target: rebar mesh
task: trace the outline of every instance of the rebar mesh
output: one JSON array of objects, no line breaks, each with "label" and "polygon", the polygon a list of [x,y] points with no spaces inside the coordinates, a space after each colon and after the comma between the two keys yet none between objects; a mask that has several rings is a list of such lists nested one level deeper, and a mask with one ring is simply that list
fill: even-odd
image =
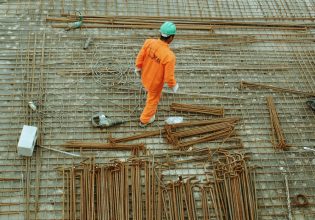
[{"label": "rebar mesh", "polygon": [[[146,130],[163,129],[165,119],[170,116],[183,116],[187,121],[217,118],[196,113],[172,112],[169,107],[173,102],[223,107],[225,116],[242,118],[235,128],[244,147],[241,151],[248,152],[250,165],[256,169],[256,184],[259,219],[288,219],[287,194],[284,175],[287,175],[291,202],[299,194],[305,195],[310,203],[305,207],[290,207],[294,218],[313,219],[315,211],[314,154],[303,147],[314,147],[314,114],[305,103],[308,98],[302,95],[264,89],[240,88],[241,81],[246,81],[313,93],[315,92],[314,28],[314,5],[313,1],[288,0],[266,1],[248,0],[226,1],[191,1],[187,0],[171,1],[106,1],[102,0],[86,1],[81,0],[29,1],[18,0],[1,2],[0,69],[1,128],[0,137],[0,219],[63,219],[63,203],[64,197],[63,178],[58,171],[58,167],[69,167],[83,160],[46,149],[50,148],[94,158],[96,163],[107,163],[114,158],[127,159],[132,155],[128,151],[68,150],[62,147],[65,142],[75,140],[80,141],[107,142],[109,137],[118,138],[142,132],[137,121],[145,102],[145,93],[141,88],[140,80],[130,71],[134,64],[135,57],[145,39],[158,36],[157,30],[101,28],[95,29],[80,29],[67,32],[51,27],[52,23],[46,22],[45,17],[59,17],[64,13],[73,13],[78,9],[83,15],[114,16],[170,16],[189,20],[204,18],[210,24],[218,21],[261,22],[282,24],[283,28],[232,26],[222,26],[209,31],[179,30],[171,47],[177,56],[176,76],[180,84],[180,94],[170,94],[166,88],[159,106],[156,123]],[[26,159],[16,155],[16,146],[23,124],[38,126],[40,133],[38,144],[46,148],[36,147],[33,157]],[[290,148],[286,151],[275,151],[271,142],[272,134],[266,96],[273,96],[283,131]],[[191,159],[190,156],[179,155],[171,156],[174,151],[161,134],[154,137],[137,140],[130,143],[144,143],[151,154],[165,154],[170,161]],[[204,162],[183,162],[174,169],[170,167],[164,173],[168,181],[174,181],[179,175],[204,177]],[[123,125],[108,129],[96,129],[91,126],[90,117],[101,110],[109,116],[131,120]],[[232,144],[215,141],[196,145],[197,148],[208,147],[215,150],[219,145],[228,146]],[[87,37],[92,37],[93,41],[87,50],[82,50]],[[39,108],[34,112],[28,106],[28,101],[33,101]],[[308,28],[291,29],[293,25],[304,26]],[[279,167],[285,168],[285,173]]]}]

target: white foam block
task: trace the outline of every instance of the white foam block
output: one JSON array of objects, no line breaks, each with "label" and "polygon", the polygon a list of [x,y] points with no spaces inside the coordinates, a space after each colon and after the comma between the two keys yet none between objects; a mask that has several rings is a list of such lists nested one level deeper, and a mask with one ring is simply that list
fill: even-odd
[{"label": "white foam block", "polygon": [[34,148],[37,138],[37,127],[24,125],[19,139],[18,146],[18,155],[23,156],[32,156]]}]

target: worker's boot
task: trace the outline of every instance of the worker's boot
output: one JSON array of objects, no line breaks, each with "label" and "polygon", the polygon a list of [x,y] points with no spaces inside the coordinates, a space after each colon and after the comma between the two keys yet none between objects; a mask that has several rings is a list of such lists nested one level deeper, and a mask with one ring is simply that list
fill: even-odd
[{"label": "worker's boot", "polygon": [[140,127],[144,128],[155,121],[155,115],[153,115],[153,117],[148,121],[150,122],[143,124],[140,120],[139,125]]}]

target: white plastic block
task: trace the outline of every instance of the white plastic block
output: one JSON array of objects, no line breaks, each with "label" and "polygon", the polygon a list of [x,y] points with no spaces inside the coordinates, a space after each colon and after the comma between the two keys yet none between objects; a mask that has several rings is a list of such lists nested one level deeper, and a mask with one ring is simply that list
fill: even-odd
[{"label": "white plastic block", "polygon": [[34,148],[37,138],[37,127],[24,125],[22,130],[18,144],[18,155],[23,156],[32,156]]},{"label": "white plastic block", "polygon": [[175,124],[182,123],[184,119],[182,118],[184,117],[180,117],[174,116],[176,117],[169,117],[164,121],[168,124]]}]

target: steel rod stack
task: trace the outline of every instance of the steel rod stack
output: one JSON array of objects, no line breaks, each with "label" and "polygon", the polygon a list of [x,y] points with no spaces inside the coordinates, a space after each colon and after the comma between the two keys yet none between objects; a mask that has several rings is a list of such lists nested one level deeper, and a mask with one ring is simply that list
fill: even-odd
[{"label": "steel rod stack", "polygon": [[80,165],[62,169],[64,184],[64,218],[71,220],[79,219],[90,220],[123,220],[127,219],[140,220],[144,219],[157,220],[183,220],[187,219],[191,220],[198,219],[202,215],[203,219],[236,220],[246,219],[251,220],[256,220],[257,212],[256,196],[253,176],[246,164],[246,158],[240,153],[231,154],[221,149],[208,154],[209,158],[202,159],[209,166],[205,166],[205,182],[196,175],[178,176],[178,180],[173,181],[174,175],[169,176],[167,181],[165,171],[172,169],[178,165],[175,160],[171,167],[162,163],[165,158],[161,158],[155,161],[151,159],[144,160],[134,157],[125,162],[115,161],[106,165],[97,165],[93,159],[83,161]]},{"label": "steel rod stack", "polygon": [[[253,22],[225,20],[210,20],[211,18],[206,19],[198,18],[193,19],[192,17],[173,17],[172,19],[176,24],[179,29],[184,30],[211,30],[215,28],[255,28],[253,29],[268,28],[272,29],[274,28],[288,30],[304,30],[308,27],[313,27],[313,24],[307,23],[299,24],[292,22],[285,22],[280,23],[274,22]],[[85,15],[83,18],[83,24],[91,24],[89,25],[82,25],[82,28],[138,28],[153,29],[158,28],[161,24],[166,18],[161,17],[143,16],[139,17],[135,16],[96,16]],[[46,18],[46,22],[58,22],[65,23],[78,21],[79,17],[75,15],[66,14],[62,14],[63,17],[50,17]],[[60,25],[55,25],[55,24],[51,26],[54,28],[67,28],[67,25],[62,24]]]},{"label": "steel rod stack", "polygon": [[[269,111],[270,115],[270,119],[272,130],[272,142],[275,149],[281,149],[283,150],[289,147],[289,145],[287,145],[284,135],[284,134],[280,125],[279,117],[274,103],[273,98],[274,97],[270,96],[268,97],[267,98],[267,104]],[[275,142],[277,141],[278,143]]]},{"label": "steel rod stack", "polygon": [[202,219],[211,219],[213,215],[214,216],[217,218],[218,214],[217,213],[218,208],[219,207],[215,206],[214,189],[212,186],[207,185],[203,185],[200,189],[201,189],[201,197],[202,209],[204,218]]},{"label": "steel rod stack", "polygon": [[315,97],[315,93],[303,91],[293,89],[277,87],[276,86],[268,85],[257,83],[242,81],[241,80],[240,87],[241,89],[245,88],[260,89],[270,89],[277,92],[288,93],[297,94],[303,96]]},{"label": "steel rod stack", "polygon": [[141,220],[146,216],[146,219],[153,219],[156,204],[155,189],[157,188],[155,178],[154,168],[151,162],[133,159],[131,162],[121,162],[117,161],[111,165],[97,166],[92,160],[79,166],[75,166],[63,170],[65,188],[64,211],[64,218],[72,220],[78,219],[91,220],[97,219],[100,220],[110,220],[114,219],[125,220],[132,216],[132,219]]},{"label": "steel rod stack", "polygon": [[[210,187],[204,188],[205,192],[207,189],[209,193],[204,193],[211,197],[212,204],[215,210],[216,219],[223,220],[233,219],[234,220],[242,220],[244,219],[253,220],[257,219],[257,203],[253,175],[246,163],[246,159],[243,154],[235,153],[237,154],[231,154],[223,150],[219,150],[213,154],[213,157],[217,157],[212,163],[211,170],[210,172],[212,177],[209,180]],[[207,201],[205,195],[203,199]]]},{"label": "steel rod stack", "polygon": [[[234,128],[237,121],[238,120],[234,118],[230,118],[230,120],[224,119],[223,118],[221,122],[219,119],[214,122],[216,123],[205,124],[201,126],[202,122],[200,122],[200,126],[194,128],[190,128],[193,124],[182,123],[173,125],[165,125],[166,137],[167,141],[177,149],[183,150],[192,145],[199,143],[221,139],[226,139],[235,135],[235,131]],[[190,137],[196,137],[193,139],[183,140]]]},{"label": "steel rod stack", "polygon": [[110,150],[132,150],[136,148],[145,151],[146,148],[145,148],[144,144],[132,144],[128,145],[112,143],[103,143],[89,142],[73,141],[69,141],[62,145],[67,148],[80,149],[91,149]]},{"label": "steel rod stack", "polygon": [[222,107],[210,107],[199,105],[193,105],[177,103],[172,103],[170,106],[171,110],[175,111],[186,112],[198,113],[212,115],[220,116],[224,116],[224,108]]},{"label": "steel rod stack", "polygon": [[163,212],[166,218],[164,219],[177,220],[182,220],[187,219],[192,220],[197,219],[198,215],[196,209],[197,208],[194,194],[196,191],[198,181],[191,179],[195,179],[192,177],[185,180],[181,178],[177,181],[167,184],[163,191],[162,197],[163,205]]}]

